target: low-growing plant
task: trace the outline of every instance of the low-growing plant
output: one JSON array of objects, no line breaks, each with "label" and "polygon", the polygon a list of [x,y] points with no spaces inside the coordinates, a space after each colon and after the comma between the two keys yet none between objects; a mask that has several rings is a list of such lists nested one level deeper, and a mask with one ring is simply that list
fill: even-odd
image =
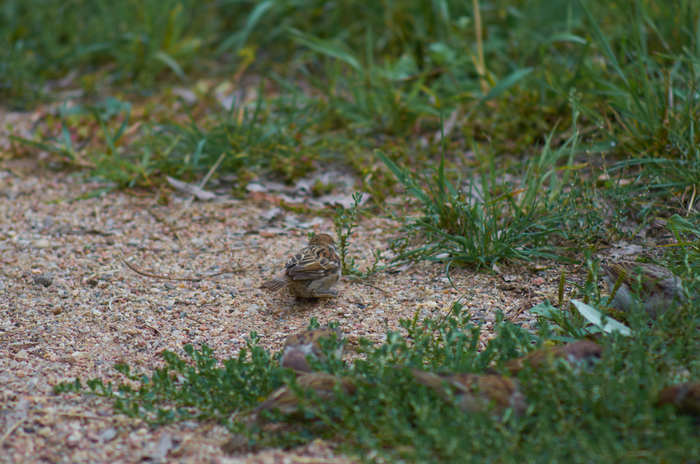
[{"label": "low-growing plant", "polygon": [[[279,368],[274,357],[258,346],[254,334],[238,357],[219,362],[210,348],[185,347],[186,359],[168,351],[164,355],[165,366],[150,374],[134,373],[125,364],[116,367],[126,380],[117,386],[95,379],[88,381],[89,392],[113,399],[116,411],[157,424],[188,419],[215,420],[247,435],[252,446],[294,446],[320,436],[337,441],[348,454],[361,451],[368,461],[401,459],[413,462],[466,462],[476,460],[546,462],[574,457],[574,462],[632,462],[643,456],[650,460],[688,461],[700,457],[693,420],[654,406],[656,391],[671,382],[700,376],[697,352],[690,354],[675,341],[662,339],[652,325],[640,324],[633,326],[634,337],[623,337],[614,333],[599,339],[605,353],[589,373],[559,362],[539,370],[524,369],[518,376],[529,405],[524,418],[509,415],[502,422],[486,413],[465,414],[431,390],[414,382],[407,368],[414,367],[441,372],[482,372],[487,368],[502,370],[503,363],[547,341],[499,317],[494,335],[480,351],[480,325],[470,321],[468,312],[457,304],[451,317],[444,321],[427,318],[401,321],[402,332],[388,332],[385,342],[378,346],[361,339],[360,358],[346,364],[314,364],[317,368],[352,380],[357,390],[350,396],[338,389],[336,398],[319,402],[312,392],[299,389],[290,370]],[[247,413],[276,387],[288,384],[304,404],[303,420],[278,414],[266,415],[266,420],[287,423],[287,427],[267,428],[247,420]],[[78,380],[56,386],[56,392],[86,392]],[[336,347],[333,343],[323,347],[328,353]]]},{"label": "low-growing plant", "polygon": [[365,278],[370,276],[388,267],[379,263],[383,261],[381,250],[373,250],[373,264],[364,270],[361,270],[356,266],[355,257],[349,254],[350,240],[353,231],[357,224],[360,205],[362,204],[363,192],[356,192],[352,194],[353,203],[348,209],[341,205],[337,206],[333,220],[336,232],[338,247],[338,251],[341,262],[342,270],[343,275]]},{"label": "low-growing plant", "polygon": [[401,253],[397,259],[439,259],[486,268],[502,260],[530,260],[538,258],[563,258],[566,244],[573,242],[579,245],[596,237],[600,219],[589,215],[590,211],[578,195],[585,187],[576,185],[575,170],[579,168],[574,162],[578,136],[574,135],[557,150],[551,147],[549,138],[540,155],[525,163],[522,175],[516,184],[507,182],[491,160],[489,169],[470,177],[465,186],[456,185],[448,178],[444,153],[439,166],[432,176],[410,173],[381,152],[376,152],[378,156],[406,189],[406,193],[417,200],[423,211],[422,217],[406,220],[407,233],[420,235],[425,244]]}]

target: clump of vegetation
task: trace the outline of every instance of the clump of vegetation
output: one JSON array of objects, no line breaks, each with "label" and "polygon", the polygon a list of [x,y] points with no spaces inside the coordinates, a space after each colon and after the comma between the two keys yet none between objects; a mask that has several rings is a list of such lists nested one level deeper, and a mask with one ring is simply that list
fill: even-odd
[{"label": "clump of vegetation", "polygon": [[406,193],[418,201],[423,210],[423,215],[406,223],[407,232],[421,235],[427,244],[401,252],[397,259],[438,259],[484,267],[506,260],[532,260],[538,258],[564,258],[563,249],[567,246],[591,243],[600,236],[601,218],[589,214],[593,209],[592,199],[582,195],[588,184],[577,178],[574,160],[577,146],[577,134],[559,148],[552,149],[550,136],[540,154],[523,163],[522,174],[514,183],[506,181],[506,172],[496,167],[495,161],[491,159],[483,170],[467,179],[456,179],[457,184],[448,178],[444,154],[436,171],[421,175],[406,171],[381,152],[376,153],[406,189]]},{"label": "clump of vegetation", "polygon": [[[81,87],[88,97],[130,84],[131,104],[162,82],[199,88],[199,76],[232,76],[231,88],[251,87],[245,75],[260,84],[256,100],[238,103],[235,111],[207,108],[212,120],[183,123],[175,117],[131,134],[117,153],[104,149],[107,139],[76,157],[64,137],[80,130],[78,121],[63,120],[57,136],[60,152],[80,166],[95,165],[98,173],[124,186],[156,182],[162,173],[196,175],[206,171],[222,153],[229,153],[218,172],[247,170],[251,166],[294,178],[318,160],[332,160],[356,167],[362,176],[381,177],[367,167],[372,149],[401,154],[401,160],[419,167],[431,164],[439,155],[439,144],[429,142],[440,129],[442,115],[448,115],[448,153],[477,149],[507,163],[503,156],[526,156],[534,145],[543,145],[556,127],[564,136],[549,141],[554,151],[571,138],[564,134],[578,124],[579,153],[592,165],[607,164],[600,156],[611,155],[615,162],[606,166],[608,174],[641,178],[627,188],[636,196],[651,199],[677,194],[697,184],[700,155],[694,120],[698,109],[697,32],[700,9],[696,1],[580,2],[541,0],[520,6],[504,0],[477,1],[470,4],[449,0],[435,2],[379,3],[359,8],[354,2],[342,1],[329,8],[319,0],[240,3],[182,0],[100,3],[11,0],[0,7],[0,92],[15,105],[30,105],[60,86]],[[204,110],[196,106],[175,109],[200,120]],[[570,112],[572,103],[580,117],[576,123]],[[96,88],[101,81],[111,86]]]},{"label": "clump of vegetation", "polygon": [[[435,456],[453,462],[475,459],[512,461],[555,460],[576,455],[576,461],[632,461],[643,455],[652,460],[680,461],[698,458],[700,452],[692,419],[655,406],[656,392],[679,377],[698,377],[697,339],[692,354],[684,342],[668,337],[669,319],[652,325],[632,322],[633,337],[625,337],[615,333],[602,338],[604,357],[588,373],[557,363],[541,370],[524,369],[518,376],[529,405],[525,417],[506,416],[505,423],[487,413],[465,414],[435,393],[411,380],[408,366],[436,371],[482,373],[489,367],[499,372],[507,361],[546,342],[560,328],[543,319],[538,333],[531,333],[498,317],[495,336],[481,352],[477,349],[481,330],[457,304],[451,317],[440,321],[431,319],[402,321],[402,333],[390,332],[382,346],[373,346],[367,341],[361,341],[362,358],[350,363],[339,363],[331,357],[314,365],[323,371],[352,380],[357,388],[351,396],[339,391],[335,400],[313,401],[313,393],[297,388],[292,389],[304,400],[304,421],[278,414],[265,419],[290,424],[287,428],[268,428],[247,420],[247,414],[278,386],[294,384],[292,371],[279,368],[275,357],[258,346],[254,333],[236,358],[220,361],[210,348],[185,346],[185,358],[165,351],[164,366],[151,373],[133,372],[125,364],[116,367],[125,377],[120,385],[104,384],[100,379],[89,380],[85,391],[78,380],[55,387],[57,392],[78,391],[112,398],[116,411],[157,424],[189,419],[213,420],[226,425],[234,432],[247,434],[250,446],[294,446],[321,436],[337,440],[346,452],[361,452],[371,458],[403,459],[415,462],[434,462]],[[328,354],[337,347],[331,342],[323,347]],[[572,327],[577,331],[584,326],[576,321]]]}]

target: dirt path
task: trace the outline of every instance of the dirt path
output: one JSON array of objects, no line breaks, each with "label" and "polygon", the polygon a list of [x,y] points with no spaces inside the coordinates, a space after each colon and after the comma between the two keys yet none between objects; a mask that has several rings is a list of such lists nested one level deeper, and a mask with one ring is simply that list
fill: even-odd
[{"label": "dirt path", "polygon": [[[188,422],[152,429],[138,421],[114,414],[109,403],[76,395],[54,395],[51,388],[60,381],[98,377],[117,381],[114,363],[120,360],[147,371],[160,364],[159,352],[166,349],[181,353],[183,344],[208,344],[221,359],[236,355],[250,331],[259,333],[264,345],[277,350],[288,334],[306,327],[311,316],[322,324],[336,319],[347,336],[381,340],[386,329],[397,329],[399,319],[412,317],[417,309],[424,316],[443,314],[459,296],[488,334],[498,308],[512,317],[556,291],[558,270],[543,272],[509,269],[500,276],[454,270],[452,288],[439,264],[418,264],[393,274],[383,273],[371,282],[386,292],[357,283],[341,282],[339,298],[314,304],[299,304],[286,294],[270,295],[257,288],[263,279],[278,270],[290,253],[304,243],[309,230],[333,231],[332,220],[324,219],[313,228],[272,226],[266,213],[271,206],[227,198],[213,202],[193,202],[187,209],[185,198],[174,197],[168,206],[158,206],[155,195],[118,192],[78,201],[70,201],[99,187],[77,174],[43,172],[23,163],[0,162],[0,425],[0,457],[7,462],[138,462],[143,460],[190,462],[282,462],[340,462],[347,459],[334,456],[328,445],[316,442],[292,453],[272,450],[253,456],[227,457],[219,447],[228,437],[224,427]],[[363,267],[371,257],[371,248],[385,249],[398,224],[377,218],[361,222],[353,238],[352,253]],[[224,271],[232,271],[198,281],[160,280],[139,275],[124,264],[122,258],[144,272],[179,277],[205,276]],[[291,223],[304,225],[311,218],[295,217]],[[527,312],[517,316],[517,321],[529,324]],[[167,219],[178,216],[174,226],[168,226]]]}]

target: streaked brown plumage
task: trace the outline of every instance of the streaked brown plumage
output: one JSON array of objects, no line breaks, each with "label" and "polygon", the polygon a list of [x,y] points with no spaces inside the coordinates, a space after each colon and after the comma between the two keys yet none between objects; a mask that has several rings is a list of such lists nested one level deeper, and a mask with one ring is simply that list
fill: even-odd
[{"label": "streaked brown plumage", "polygon": [[[311,372],[312,370],[307,358],[309,356],[318,359],[322,359],[323,355],[319,341],[324,338],[332,338],[334,335],[338,340],[342,339],[342,332],[337,328],[333,329],[329,328],[320,328],[305,331],[291,335],[286,339],[280,361],[281,366],[293,369],[300,372]],[[332,354],[338,358],[342,357],[343,346],[341,343],[338,349]]]},{"label": "streaked brown plumage", "polygon": [[562,345],[542,348],[531,352],[523,356],[508,361],[505,365],[506,369],[512,374],[515,375],[526,366],[536,369],[552,362],[556,359],[563,359],[573,364],[579,365],[583,364],[587,366],[602,356],[602,348],[594,342],[587,340],[578,340],[578,341]]},{"label": "streaked brown plumage", "polygon": [[449,399],[451,395],[455,397],[457,406],[464,412],[486,412],[491,411],[501,417],[507,408],[511,408],[516,416],[524,414],[527,408],[527,404],[516,380],[493,374],[475,374],[467,373],[445,374],[438,374],[411,368],[411,373],[416,381],[435,390],[442,398]]},{"label": "streaked brown plumage", "polygon": [[281,276],[264,282],[261,287],[273,291],[288,287],[295,296],[307,298],[321,298],[337,296],[337,291],[330,288],[339,281],[341,274],[341,266],[340,259],[336,251],[333,238],[327,234],[315,234],[310,239],[308,245],[295,255],[289,259]]}]

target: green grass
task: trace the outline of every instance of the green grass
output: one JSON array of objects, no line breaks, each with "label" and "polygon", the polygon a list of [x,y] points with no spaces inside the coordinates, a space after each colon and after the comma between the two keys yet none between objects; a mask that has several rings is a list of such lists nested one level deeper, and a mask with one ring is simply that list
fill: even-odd
[{"label": "green grass", "polygon": [[[633,337],[607,336],[601,339],[605,356],[590,372],[581,372],[560,363],[539,371],[524,371],[518,376],[530,406],[524,418],[509,416],[502,422],[486,414],[465,414],[414,381],[403,367],[419,367],[441,371],[482,372],[489,366],[499,371],[506,361],[548,340],[557,328],[543,320],[538,333],[533,334],[498,318],[495,336],[481,352],[477,350],[480,330],[457,305],[447,320],[402,321],[406,336],[390,332],[382,345],[361,344],[364,358],[348,364],[331,359],[316,365],[320,370],[353,378],[359,387],[353,396],[340,395],[333,401],[318,402],[301,389],[296,392],[306,405],[303,420],[275,415],[270,420],[288,422],[293,426],[276,432],[246,423],[247,413],[275,388],[293,382],[293,373],[277,366],[276,358],[258,346],[254,335],[238,356],[221,362],[210,348],[186,346],[184,357],[165,351],[163,367],[153,372],[133,372],[125,365],[116,366],[126,380],[114,386],[93,378],[84,390],[79,380],[59,385],[55,391],[91,393],[112,398],[116,411],[157,424],[190,419],[213,420],[247,436],[251,446],[295,446],[321,436],[338,441],[345,452],[365,455],[370,462],[377,458],[415,462],[464,462],[485,460],[507,462],[548,462],[567,459],[577,462],[683,462],[700,457],[696,429],[691,419],[654,405],[657,392],[670,382],[699,377],[698,339],[671,336],[679,326],[690,322],[686,311],[683,320],[663,318],[650,326],[644,321],[631,321]],[[325,347],[329,354],[336,346],[332,343]]]},{"label": "green grass", "polygon": [[421,234],[428,244],[402,251],[397,259],[437,259],[487,268],[500,261],[550,258],[565,259],[563,253],[567,247],[591,245],[603,236],[602,219],[594,213],[596,204],[587,195],[592,187],[589,182],[579,179],[576,172],[581,167],[574,164],[578,138],[576,134],[557,149],[552,148],[550,136],[539,155],[523,162],[520,170],[523,174],[514,182],[506,182],[506,171],[498,168],[495,156],[491,155],[481,172],[476,172],[466,179],[457,179],[455,184],[448,177],[444,156],[436,170],[417,177],[401,168],[383,153],[377,152],[378,156],[396,176],[408,194],[418,200],[423,210],[423,216],[406,223],[407,236]]},{"label": "green grass", "polygon": [[[457,120],[449,136],[448,157],[470,148],[494,152],[495,157],[528,155],[556,129],[561,135],[554,148],[569,137],[574,113],[580,114],[581,149],[593,164],[605,164],[611,174],[642,175],[645,186],[667,197],[697,184],[700,171],[695,117],[698,110],[698,4],[692,1],[582,2],[543,0],[532,2],[480,1],[481,42],[477,41],[476,19],[470,3],[450,1],[383,2],[361,7],[353,1],[336,2],[331,9],[321,1],[197,2],[183,0],[94,2],[12,1],[0,7],[0,83],[0,90],[11,105],[30,105],[39,98],[51,98],[57,80],[76,71],[72,84],[93,99],[113,88],[127,89],[132,100],[167,83],[188,85],[200,76],[248,75],[263,79],[261,102],[251,102],[248,115],[228,141],[232,125],[226,114],[218,114],[202,128],[200,120],[184,125],[163,120],[164,126],[141,132],[145,142],[129,153],[99,154],[100,146],[86,148],[98,163],[99,174],[124,185],[133,185],[135,173],[125,179],[116,171],[126,168],[157,183],[164,173],[197,174],[207,170],[222,153],[233,147],[220,172],[237,171],[248,161],[239,151],[277,152],[272,147],[282,146],[282,153],[266,163],[251,163],[292,178],[319,154],[351,165],[367,176],[372,148],[401,152],[407,161],[425,163],[439,155],[439,143],[416,149],[439,130],[441,118],[454,113]],[[194,162],[177,151],[192,150],[205,139],[203,155]],[[180,145],[165,157],[160,153],[178,138]],[[262,134],[249,131],[263,123]],[[312,146],[321,139],[327,141],[317,150]],[[303,121],[298,127],[289,128],[289,122]],[[384,187],[372,186],[382,196]]]}]

